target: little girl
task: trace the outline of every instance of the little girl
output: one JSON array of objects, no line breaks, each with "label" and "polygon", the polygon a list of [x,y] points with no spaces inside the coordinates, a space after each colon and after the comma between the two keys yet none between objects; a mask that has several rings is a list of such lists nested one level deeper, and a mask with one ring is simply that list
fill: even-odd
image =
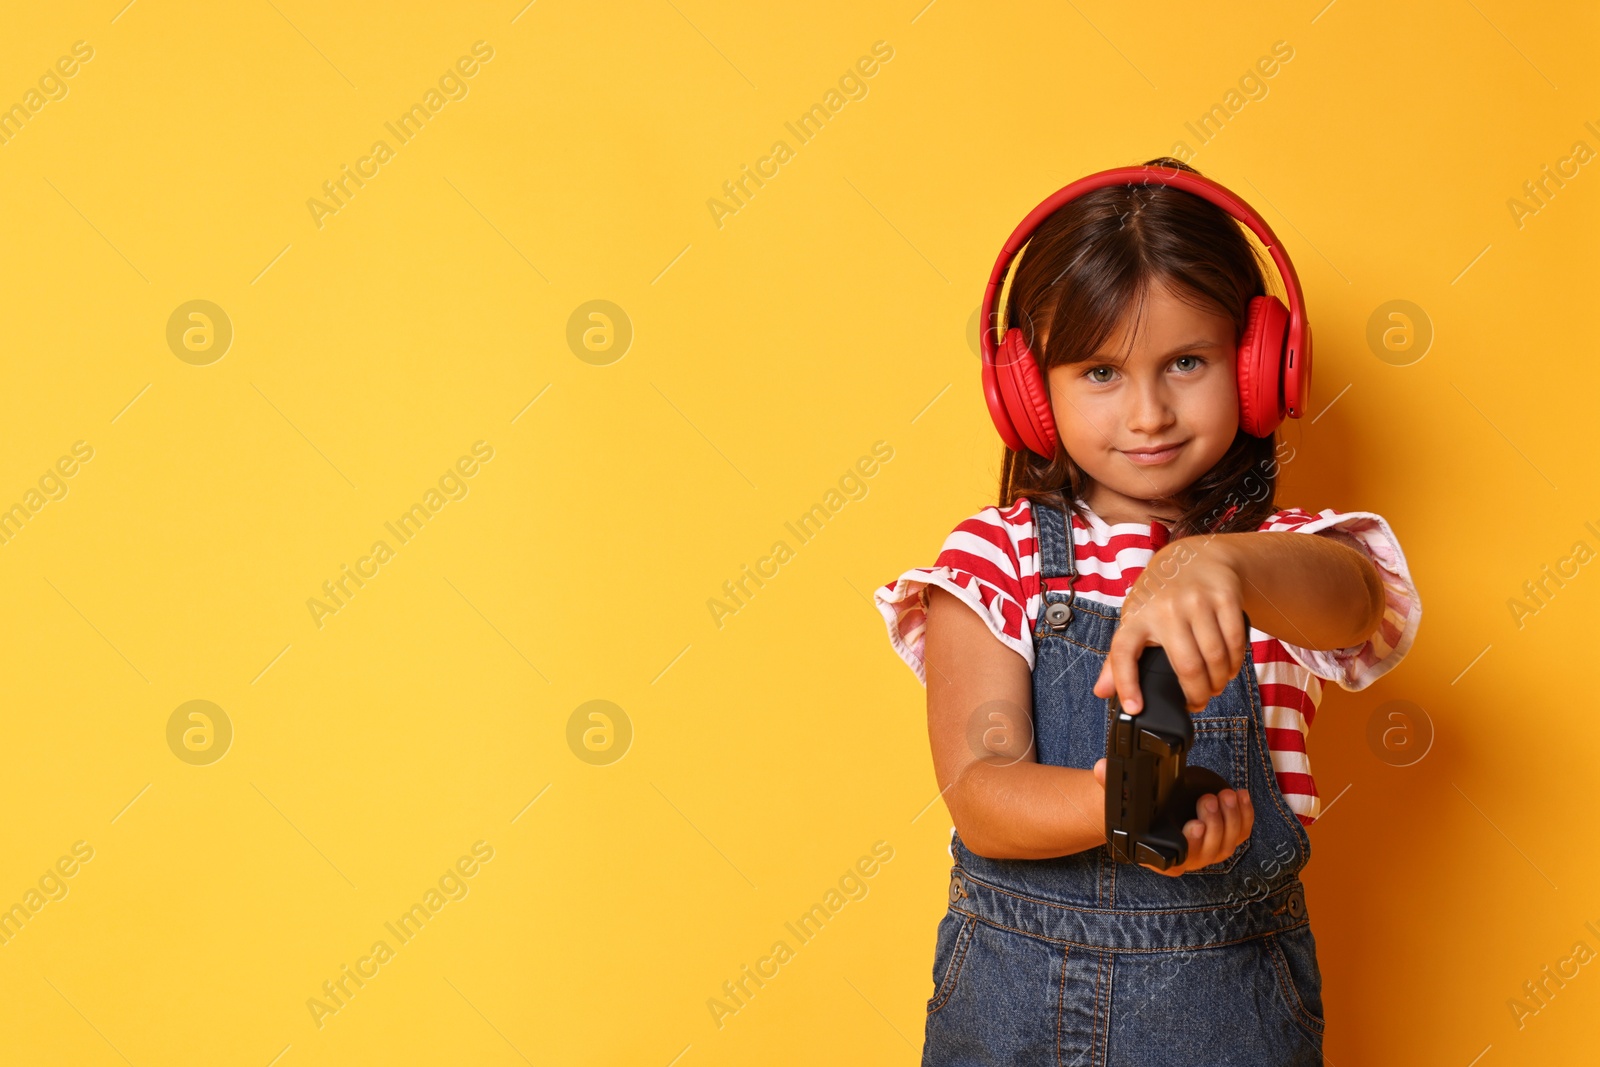
[{"label": "little girl", "polygon": [[[1414,643],[1421,606],[1402,551],[1385,519],[1373,513],[1278,509],[1273,498],[1281,455],[1273,432],[1285,414],[1301,417],[1310,373],[1309,334],[1292,265],[1275,253],[1292,305],[1267,296],[1262,270],[1237,218],[1275,249],[1276,237],[1243,202],[1178,161],[1160,158],[1083,192],[1048,199],[1017,231],[995,270],[995,284],[1031,232],[1005,304],[985,342],[985,395],[1006,443],[998,503],[957,524],[932,567],[911,569],[874,593],[894,647],[927,686],[930,741],[937,780],[954,823],[948,910],[938,926],[922,1063],[929,1065],[1322,1064],[1321,978],[1300,873],[1309,858],[1308,828],[1322,808],[1304,745],[1326,680],[1359,691],[1393,668]],[[1162,645],[1179,676],[1196,731],[1188,762],[1215,770],[1234,787],[1202,797],[1185,831],[1188,859],[1169,870],[1115,862],[1105,840],[1105,759],[1110,696],[1138,711],[1138,653]]]}]

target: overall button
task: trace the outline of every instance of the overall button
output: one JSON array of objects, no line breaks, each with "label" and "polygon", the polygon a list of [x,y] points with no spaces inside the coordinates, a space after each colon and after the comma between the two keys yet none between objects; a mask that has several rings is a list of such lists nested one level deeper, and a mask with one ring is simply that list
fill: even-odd
[{"label": "overall button", "polygon": [[953,875],[950,886],[949,893],[950,904],[955,904],[959,899],[967,898],[967,893],[961,879],[958,875]]},{"label": "overall button", "polygon": [[1065,603],[1056,602],[1048,605],[1045,610],[1044,615],[1045,621],[1052,629],[1059,630],[1064,628],[1070,623],[1072,616],[1071,608]]},{"label": "overall button", "polygon": [[1297,919],[1304,916],[1306,910],[1302,890],[1296,887],[1288,896],[1286,902],[1286,908],[1290,915]]}]

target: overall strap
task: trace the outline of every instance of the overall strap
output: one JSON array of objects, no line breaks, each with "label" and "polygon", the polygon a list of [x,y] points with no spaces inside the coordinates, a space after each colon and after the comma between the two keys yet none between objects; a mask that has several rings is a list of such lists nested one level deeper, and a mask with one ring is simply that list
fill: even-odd
[{"label": "overall strap", "polygon": [[1074,548],[1069,518],[1066,513],[1035,498],[1032,502],[1035,529],[1041,553],[1041,575],[1043,579],[1054,579],[1066,576],[1075,576]]},{"label": "overall strap", "polygon": [[[1041,614],[1044,623],[1056,634],[1064,633],[1071,623],[1076,596],[1075,550],[1069,515],[1053,506],[1035,501],[1033,509],[1036,535],[1040,546],[1040,578]],[[1068,578],[1068,592],[1066,601],[1051,601],[1047,592],[1047,580],[1063,577]]]}]

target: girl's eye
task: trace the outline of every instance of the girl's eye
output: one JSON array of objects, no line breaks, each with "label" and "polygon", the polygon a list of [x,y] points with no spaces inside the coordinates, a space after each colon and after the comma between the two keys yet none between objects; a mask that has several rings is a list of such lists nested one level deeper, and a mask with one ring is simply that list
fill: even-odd
[{"label": "girl's eye", "polygon": [[1190,370],[1198,370],[1201,365],[1205,362],[1201,357],[1190,355],[1178,357],[1174,364],[1179,363],[1186,360],[1191,362]]},{"label": "girl's eye", "polygon": [[1086,376],[1092,381],[1101,384],[1107,383],[1110,379],[1102,377],[1095,377],[1099,372],[1103,371],[1108,373],[1112,372],[1113,368],[1103,365],[1092,368],[1086,372]]}]

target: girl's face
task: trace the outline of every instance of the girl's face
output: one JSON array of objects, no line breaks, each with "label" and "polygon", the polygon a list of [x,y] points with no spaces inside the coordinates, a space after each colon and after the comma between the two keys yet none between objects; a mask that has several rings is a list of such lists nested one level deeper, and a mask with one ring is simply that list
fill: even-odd
[{"label": "girl's face", "polygon": [[1179,517],[1159,514],[1150,501],[1185,490],[1228,452],[1239,427],[1235,331],[1232,319],[1181,300],[1165,281],[1157,280],[1148,293],[1142,321],[1134,324],[1130,313],[1096,354],[1085,361],[1051,368],[1048,377],[1052,410],[1064,450],[1093,481],[1085,499],[1090,508],[1106,522],[1146,522]]}]

